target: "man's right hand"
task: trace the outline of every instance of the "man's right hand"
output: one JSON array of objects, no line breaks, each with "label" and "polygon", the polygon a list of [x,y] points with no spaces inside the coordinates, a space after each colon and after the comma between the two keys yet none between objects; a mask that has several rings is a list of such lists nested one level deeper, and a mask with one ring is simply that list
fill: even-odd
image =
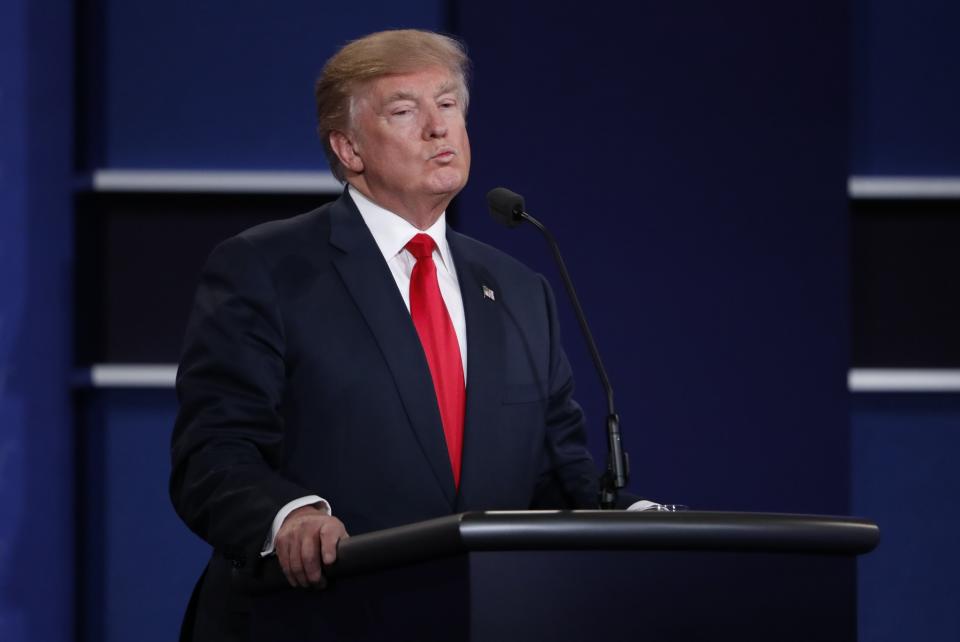
[{"label": "man's right hand", "polygon": [[321,563],[328,566],[336,560],[337,545],[340,540],[349,537],[342,522],[335,517],[326,514],[314,506],[304,506],[295,510],[288,515],[277,533],[275,548],[280,565],[290,585],[296,587],[311,587],[322,588],[326,586],[326,580],[323,576]]}]

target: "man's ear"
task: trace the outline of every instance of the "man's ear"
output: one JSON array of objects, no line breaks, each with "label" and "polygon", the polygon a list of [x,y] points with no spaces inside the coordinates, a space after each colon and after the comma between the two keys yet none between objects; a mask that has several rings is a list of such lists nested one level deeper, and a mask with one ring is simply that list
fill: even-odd
[{"label": "man's ear", "polygon": [[338,130],[330,131],[329,137],[330,145],[336,155],[344,167],[353,173],[358,174],[363,172],[364,166],[362,159],[359,154],[354,140],[346,134]]}]

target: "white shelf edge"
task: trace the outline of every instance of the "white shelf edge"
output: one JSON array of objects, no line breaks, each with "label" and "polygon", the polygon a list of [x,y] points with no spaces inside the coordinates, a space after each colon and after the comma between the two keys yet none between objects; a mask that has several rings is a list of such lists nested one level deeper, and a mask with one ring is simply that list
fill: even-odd
[{"label": "white shelf edge", "polygon": [[[891,369],[855,368],[848,371],[848,389],[854,393],[877,393],[960,392],[960,369]],[[177,364],[103,364],[93,364],[80,378],[85,386],[96,388],[174,388]]]},{"label": "white shelf edge", "polygon": [[848,374],[848,387],[850,392],[859,393],[872,392],[887,393],[911,393],[916,392],[947,393],[960,392],[960,370],[950,369],[886,369],[864,368],[862,369],[851,369]]},{"label": "white shelf edge", "polygon": [[960,177],[950,176],[931,177],[909,176],[851,176],[848,180],[848,194],[851,199],[960,199]]},{"label": "white shelf edge", "polygon": [[97,388],[174,388],[178,364],[117,364],[103,363],[92,365],[78,377],[82,386]]},{"label": "white shelf edge", "polygon": [[339,194],[344,186],[328,171],[232,171],[200,170],[141,170],[101,169],[93,172],[90,178],[90,183],[94,192],[199,192],[222,193],[280,193]]}]

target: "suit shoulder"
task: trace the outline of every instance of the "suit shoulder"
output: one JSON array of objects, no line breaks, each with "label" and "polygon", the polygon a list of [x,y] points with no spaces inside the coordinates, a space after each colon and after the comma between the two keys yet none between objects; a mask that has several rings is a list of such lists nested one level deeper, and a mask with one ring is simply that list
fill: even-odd
[{"label": "suit shoulder", "polygon": [[315,255],[327,246],[330,233],[330,225],[328,212],[331,204],[329,203],[308,212],[290,217],[268,221],[246,229],[220,242],[213,249],[209,257],[224,256],[242,257],[258,256],[268,264],[274,264],[285,256],[294,255]]},{"label": "suit shoulder", "polygon": [[306,241],[312,241],[320,234],[329,229],[329,219],[326,214],[331,204],[326,204],[308,212],[287,218],[268,221],[242,231],[236,236],[255,246],[266,249],[276,245],[284,245]]}]

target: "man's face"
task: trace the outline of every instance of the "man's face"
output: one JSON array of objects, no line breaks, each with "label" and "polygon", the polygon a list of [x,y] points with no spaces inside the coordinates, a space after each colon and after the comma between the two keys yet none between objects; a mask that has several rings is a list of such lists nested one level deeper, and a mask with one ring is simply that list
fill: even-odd
[{"label": "man's face", "polygon": [[362,162],[362,178],[372,197],[382,205],[388,207],[453,197],[466,183],[470,166],[470,147],[465,125],[463,97],[458,79],[445,68],[435,67],[416,72],[386,76],[370,82],[358,91],[353,107],[352,127],[355,151]]}]

